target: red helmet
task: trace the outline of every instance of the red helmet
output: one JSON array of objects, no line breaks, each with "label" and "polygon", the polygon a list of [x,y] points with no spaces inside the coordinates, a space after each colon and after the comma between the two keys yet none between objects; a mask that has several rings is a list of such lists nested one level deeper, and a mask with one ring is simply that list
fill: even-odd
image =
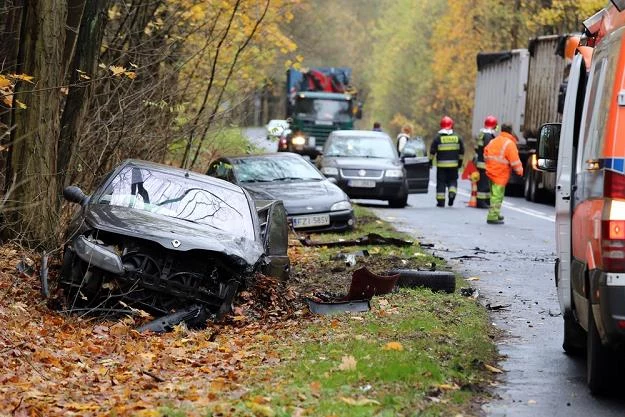
[{"label": "red helmet", "polygon": [[449,116],[445,116],[441,118],[440,125],[441,129],[452,129],[454,124],[454,121]]},{"label": "red helmet", "polygon": [[498,122],[495,116],[491,115],[490,115],[486,117],[484,121],[484,126],[485,128],[494,129],[497,127],[498,123]]}]

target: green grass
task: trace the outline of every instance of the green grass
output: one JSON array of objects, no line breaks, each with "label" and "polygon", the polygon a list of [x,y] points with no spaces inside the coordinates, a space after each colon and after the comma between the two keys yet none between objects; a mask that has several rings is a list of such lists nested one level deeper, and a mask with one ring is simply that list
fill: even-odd
[{"label": "green grass", "polygon": [[[435,294],[427,290],[405,290],[395,294],[374,299],[374,309],[369,313],[358,315],[362,320],[356,320],[349,314],[325,318],[319,323],[304,329],[294,342],[280,349],[281,356],[291,358],[278,369],[271,368],[271,385],[280,389],[270,389],[266,382],[255,390],[254,395],[271,396],[275,409],[287,414],[295,408],[306,409],[307,415],[320,416],[332,415],[343,416],[452,415],[466,411],[476,393],[475,389],[485,382],[483,363],[492,363],[497,356],[490,337],[487,314],[472,301],[457,295]],[[352,356],[357,363],[354,370],[341,370],[340,366],[345,356]],[[404,350],[384,350],[388,342],[398,342]],[[320,386],[319,392],[313,395],[311,384]]]},{"label": "green grass", "polygon": [[[230,127],[207,133],[207,136],[203,143],[196,165],[200,167],[206,167],[213,160],[221,156],[231,156],[244,154],[257,153],[262,152],[258,148],[251,144],[241,128],[235,127]],[[168,160],[177,161],[181,161],[186,144],[186,137],[171,144],[168,150]],[[192,152],[195,153],[195,146]]]}]

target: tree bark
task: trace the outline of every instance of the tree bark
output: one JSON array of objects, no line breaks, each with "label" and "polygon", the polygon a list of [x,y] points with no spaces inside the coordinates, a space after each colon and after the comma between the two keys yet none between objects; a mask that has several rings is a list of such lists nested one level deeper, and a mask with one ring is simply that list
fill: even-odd
[{"label": "tree bark", "polygon": [[11,135],[11,163],[9,171],[15,180],[9,206],[10,210],[8,214],[13,223],[5,226],[12,237],[22,238],[31,246],[42,244],[49,247],[55,243],[55,230],[57,225],[56,148],[60,127],[61,87],[63,80],[63,64],[62,60],[65,37],[64,27],[66,20],[67,4],[65,0],[26,0],[21,28],[18,61],[18,71],[34,77],[35,86],[21,82],[16,86],[15,97],[27,105],[27,109],[19,109],[13,105],[13,120],[16,126]]},{"label": "tree bark", "polygon": [[57,160],[57,167],[59,175],[57,184],[58,188],[57,192],[59,197],[72,176],[67,173],[73,166],[73,158],[78,147],[81,128],[85,117],[93,87],[93,82],[87,79],[81,80],[81,70],[88,78],[93,78],[96,72],[100,48],[107,20],[108,0],[87,0],[85,7],[73,58],[69,67],[69,80],[70,86],[62,117]]}]

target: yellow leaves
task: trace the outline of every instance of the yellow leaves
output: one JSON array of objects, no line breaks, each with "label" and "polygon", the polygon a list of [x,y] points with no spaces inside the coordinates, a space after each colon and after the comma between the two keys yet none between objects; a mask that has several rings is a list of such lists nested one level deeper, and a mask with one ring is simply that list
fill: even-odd
[{"label": "yellow leaves", "polygon": [[9,79],[2,75],[0,75],[0,89],[4,88],[9,87],[13,84],[12,83]]},{"label": "yellow leaves", "polygon": [[398,342],[389,342],[383,347],[383,351],[384,350],[403,351],[404,349],[402,344]]},{"label": "yellow leaves", "polygon": [[246,403],[247,407],[251,409],[255,414],[265,417],[273,417],[277,414],[276,413],[269,405],[256,403],[257,402],[250,402]]},{"label": "yellow leaves", "polygon": [[342,371],[352,371],[356,370],[357,365],[357,361],[353,356],[349,355],[346,355],[342,357],[342,360],[340,365],[339,363],[338,369]]},{"label": "yellow leaves", "polygon": [[25,81],[29,83],[33,84],[33,80],[34,78],[35,77],[24,74],[14,74],[10,75],[14,80]]},{"label": "yellow leaves", "polygon": [[492,373],[496,373],[499,374],[503,373],[503,371],[493,366],[486,364],[484,364],[484,367],[489,371]]},{"label": "yellow leaves", "polygon": [[[99,67],[103,69],[107,69],[111,72],[113,76],[118,77],[125,76],[130,79],[134,80],[137,76],[136,72],[127,70],[125,67],[119,66],[111,65],[107,68],[105,64],[101,63],[100,62]],[[136,65],[132,64],[134,67],[136,67]]]}]

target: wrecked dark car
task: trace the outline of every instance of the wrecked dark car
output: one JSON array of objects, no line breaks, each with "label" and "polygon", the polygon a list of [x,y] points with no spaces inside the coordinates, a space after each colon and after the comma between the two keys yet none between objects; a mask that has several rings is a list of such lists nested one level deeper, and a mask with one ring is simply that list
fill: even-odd
[{"label": "wrecked dark car", "polygon": [[218,317],[230,311],[234,297],[254,273],[259,272],[283,279],[287,279],[290,262],[287,255],[288,233],[285,209],[280,201],[253,201],[245,190],[238,186],[215,178],[163,165],[137,160],[126,160],[110,173],[89,197],[72,185],[64,190],[64,199],[80,205],[67,230],[60,281],[70,309],[139,309],[159,317],[197,306],[210,318]]}]

